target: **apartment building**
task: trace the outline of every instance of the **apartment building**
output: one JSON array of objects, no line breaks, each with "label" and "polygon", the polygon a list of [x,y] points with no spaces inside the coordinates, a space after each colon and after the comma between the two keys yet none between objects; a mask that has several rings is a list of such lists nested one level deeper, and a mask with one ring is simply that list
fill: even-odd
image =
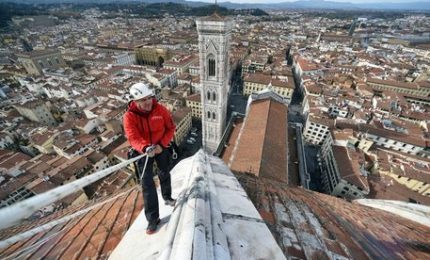
[{"label": "apartment building", "polygon": [[348,131],[333,131],[334,139],[330,133],[323,143],[319,156],[322,172],[323,189],[329,194],[334,196],[341,197],[348,199],[354,199],[363,198],[371,191],[367,179],[368,172],[365,167],[365,161],[364,154],[360,151],[348,140],[351,135],[352,137],[352,130]]},{"label": "apartment building", "polygon": [[44,125],[53,126],[55,126],[57,123],[47,104],[42,100],[30,100],[32,101],[27,101],[26,103],[15,105],[14,106],[19,113],[24,117],[32,121],[40,123]]},{"label": "apartment building", "polygon": [[360,132],[366,133],[366,138],[372,141],[377,145],[381,147],[387,148],[407,154],[430,158],[430,154],[429,149],[430,145],[429,141],[426,141],[418,129],[410,127],[403,127],[388,119],[374,122],[372,125],[366,124],[360,124],[359,127]]},{"label": "apartment building", "polygon": [[67,66],[66,65],[62,57],[60,52],[56,50],[43,50],[41,51],[34,51],[27,53],[21,53],[17,54],[18,61],[21,62],[29,74],[39,76],[43,74],[43,69],[56,69]]},{"label": "apartment building", "polygon": [[325,115],[320,114],[322,115],[309,115],[306,121],[303,131],[304,140],[309,143],[317,145],[321,145],[325,139],[329,136],[330,128],[332,128],[334,124],[334,120]]},{"label": "apartment building", "polygon": [[192,126],[192,109],[187,107],[182,107],[172,113],[172,116],[176,126],[176,130],[174,138],[175,141],[178,145],[182,143],[190,130]]},{"label": "apartment building", "polygon": [[244,80],[244,95],[251,95],[252,93],[256,93],[268,88],[272,90],[277,94],[290,101],[295,87],[293,77],[288,77],[281,79],[277,77],[261,73],[250,73],[245,75]]},{"label": "apartment building", "polygon": [[169,61],[167,61],[163,64],[164,68],[169,69],[176,70],[178,74],[182,74],[183,73],[188,72],[190,66],[196,61],[198,57],[193,55],[180,55],[172,57]]},{"label": "apartment building", "polygon": [[142,65],[146,65],[159,66],[163,65],[164,61],[169,60],[172,56],[170,51],[166,48],[157,48],[149,47],[143,46],[145,47],[136,48],[135,51],[136,60],[137,64]]},{"label": "apartment building", "polygon": [[188,96],[186,99],[186,106],[192,110],[192,117],[201,119],[202,117],[202,111],[201,96],[199,93]]},{"label": "apartment building", "polygon": [[385,91],[391,91],[406,95],[420,97],[430,97],[430,86],[427,84],[412,82],[402,82],[390,80],[383,80],[375,78],[371,78],[367,80],[367,84],[372,87],[374,91],[380,92]]}]

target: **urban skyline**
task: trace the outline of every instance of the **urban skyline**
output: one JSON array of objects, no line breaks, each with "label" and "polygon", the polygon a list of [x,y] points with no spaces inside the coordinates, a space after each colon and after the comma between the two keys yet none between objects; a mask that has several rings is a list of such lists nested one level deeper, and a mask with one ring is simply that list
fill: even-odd
[{"label": "urban skyline", "polygon": [[[12,15],[2,18],[0,40],[0,217],[0,258],[119,259],[289,259],[399,259],[425,259],[429,257],[430,217],[430,16],[424,12],[381,12],[309,10],[233,9],[209,6],[187,6],[175,3],[132,4],[111,5],[7,5]],[[147,235],[142,192],[133,163],[147,155],[129,158],[129,144],[124,134],[123,119],[129,99],[129,87],[138,82],[149,85],[158,101],[168,109],[176,126],[177,159],[172,153],[172,196],[178,201],[173,209],[160,201],[160,224],[154,235]]]}]

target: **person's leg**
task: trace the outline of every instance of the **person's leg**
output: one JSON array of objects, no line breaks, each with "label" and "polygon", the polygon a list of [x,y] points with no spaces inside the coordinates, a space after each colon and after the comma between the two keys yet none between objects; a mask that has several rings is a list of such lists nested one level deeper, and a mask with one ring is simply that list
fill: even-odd
[{"label": "person's leg", "polygon": [[160,171],[159,172],[158,176],[160,181],[161,191],[164,200],[168,200],[171,199],[171,188],[170,167],[170,154],[168,150],[164,149],[162,153],[158,154],[155,158],[158,167]]},{"label": "person's leg", "polygon": [[[156,222],[159,218],[159,211],[158,198],[155,185],[153,178],[153,167],[154,159],[149,157],[145,172],[143,174],[142,183],[141,183],[143,190],[144,205],[146,220],[150,223]],[[139,168],[140,172],[142,171],[145,163],[146,157],[139,160]]]}]

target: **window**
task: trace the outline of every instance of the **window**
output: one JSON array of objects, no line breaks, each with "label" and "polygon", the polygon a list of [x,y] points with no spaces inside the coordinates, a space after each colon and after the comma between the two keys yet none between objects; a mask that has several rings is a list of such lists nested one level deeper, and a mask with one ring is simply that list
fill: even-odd
[{"label": "window", "polygon": [[216,94],[214,91],[212,94],[212,100],[215,101],[216,101]]},{"label": "window", "polygon": [[212,113],[212,117],[215,121],[216,117],[216,116],[214,112]]},{"label": "window", "polygon": [[210,92],[208,90],[207,95],[207,100],[210,100]]},{"label": "window", "polygon": [[216,66],[215,62],[215,59],[213,58],[209,58],[208,61],[208,70],[209,74],[207,75],[211,76],[215,76],[215,67],[216,69],[215,64]]},{"label": "window", "polygon": [[207,115],[208,119],[212,118],[211,117],[211,114],[208,110]]}]

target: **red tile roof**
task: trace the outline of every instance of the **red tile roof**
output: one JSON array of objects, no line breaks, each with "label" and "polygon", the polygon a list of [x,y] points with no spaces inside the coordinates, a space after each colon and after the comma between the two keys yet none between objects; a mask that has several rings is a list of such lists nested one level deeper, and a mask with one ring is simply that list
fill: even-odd
[{"label": "red tile roof", "polygon": [[201,103],[201,94],[194,94],[189,96],[186,98],[186,99],[190,101],[197,102]]},{"label": "red tile roof", "polygon": [[243,124],[244,119],[242,118],[236,118],[233,124],[233,127],[230,135],[228,139],[225,144],[225,148],[222,152],[221,159],[227,164],[229,164],[229,161],[234,149],[235,145],[235,143],[238,137]]},{"label": "red tile roof", "polygon": [[7,169],[7,170],[11,169],[19,164],[23,164],[27,161],[31,159],[31,157],[23,153],[20,152],[16,152],[12,154],[6,158],[8,159],[4,158],[0,161],[0,168]]},{"label": "red tile roof", "polygon": [[366,191],[369,191],[369,185],[366,177],[361,174],[360,169],[361,165],[364,164],[364,155],[359,153],[355,149],[342,146],[333,145],[332,147],[334,156],[338,167],[340,172],[341,178],[356,186],[361,188]]},{"label": "red tile roof", "polygon": [[177,125],[189,114],[192,112],[191,108],[183,107],[184,108],[180,108],[172,113],[172,116],[175,123]]},{"label": "red tile roof", "polygon": [[392,178],[388,176],[378,177],[369,176],[370,193],[367,198],[375,199],[396,200],[407,202],[414,201],[424,205],[430,206],[430,197],[422,195],[397,182],[397,181]]},{"label": "red tile roof", "polygon": [[383,85],[396,87],[408,89],[419,89],[419,85],[417,83],[403,82],[391,80],[383,80],[375,78],[370,78],[366,81],[369,83],[379,84]]},{"label": "red tile roof", "polygon": [[307,259],[332,259],[340,256],[357,259],[397,259],[401,256],[405,259],[428,259],[430,255],[428,240],[430,236],[430,227],[425,226],[407,219],[376,209],[371,208],[319,193],[299,188],[287,187],[279,183],[250,176],[239,175],[238,178],[269,227],[285,255]]},{"label": "red tile roof", "polygon": [[265,85],[269,85],[270,84],[274,87],[287,88],[294,89],[295,87],[294,81],[292,77],[288,77],[288,81],[282,80],[276,77],[273,77],[270,75],[265,74],[261,73],[249,73],[245,75],[244,80],[246,82],[257,83]]},{"label": "red tile roof", "polygon": [[269,98],[255,101],[251,104],[249,112],[242,127],[242,133],[239,134],[238,141],[229,141],[236,144],[232,154],[227,163],[231,162],[230,167],[232,171],[251,173],[261,177],[270,178],[283,182],[287,182],[287,107],[283,104],[277,102]]},{"label": "red tile roof", "polygon": [[0,231],[0,239],[2,240],[62,218],[75,213],[82,213],[66,221],[58,223],[52,227],[46,230],[37,232],[30,238],[19,241],[8,247],[0,249],[0,258],[4,258],[49,259],[53,258],[68,259],[76,258],[81,259],[104,259],[108,258],[110,254],[122,238],[125,233],[143,208],[143,198],[139,188],[135,186],[134,188],[123,190],[112,196],[96,202],[90,202],[84,205],[72,207],[56,213],[37,221],[31,222],[27,224]]}]

